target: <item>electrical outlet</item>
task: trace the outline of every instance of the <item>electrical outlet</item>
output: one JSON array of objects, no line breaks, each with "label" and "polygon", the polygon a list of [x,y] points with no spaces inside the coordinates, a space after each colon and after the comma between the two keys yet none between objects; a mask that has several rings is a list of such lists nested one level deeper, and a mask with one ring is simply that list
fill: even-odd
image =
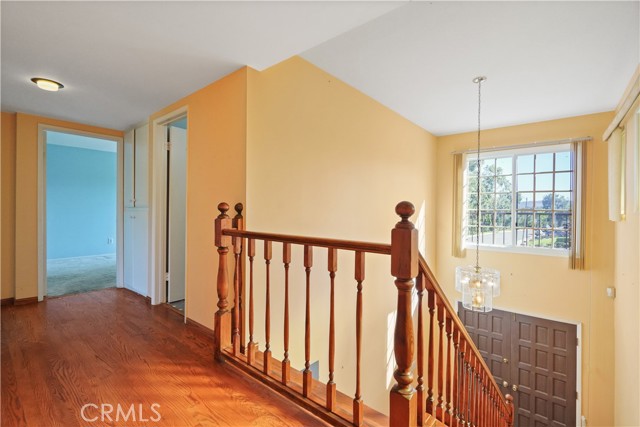
[{"label": "electrical outlet", "polygon": [[108,238],[107,239],[107,244],[111,245],[112,244],[114,243],[114,239],[110,237]]}]

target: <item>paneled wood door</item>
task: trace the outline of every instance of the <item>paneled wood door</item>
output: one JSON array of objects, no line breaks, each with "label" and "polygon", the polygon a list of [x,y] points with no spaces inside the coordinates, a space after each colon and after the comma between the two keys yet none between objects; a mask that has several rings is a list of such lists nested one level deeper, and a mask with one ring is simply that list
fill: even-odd
[{"label": "paneled wood door", "polygon": [[576,426],[576,361],[577,329],[575,325],[498,310],[494,310],[488,313],[473,312],[465,309],[459,303],[458,310],[460,317],[497,381],[503,388],[504,392],[512,394],[516,410],[515,427],[551,426],[556,427]]}]

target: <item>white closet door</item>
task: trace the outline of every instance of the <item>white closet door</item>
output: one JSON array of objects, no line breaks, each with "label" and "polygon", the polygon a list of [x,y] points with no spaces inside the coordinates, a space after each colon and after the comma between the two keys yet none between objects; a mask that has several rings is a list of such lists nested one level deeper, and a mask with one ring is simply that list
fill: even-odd
[{"label": "white closet door", "polygon": [[170,137],[171,145],[169,159],[169,197],[168,242],[169,248],[168,252],[169,282],[168,303],[185,299],[186,249],[186,148],[187,138],[185,129],[170,126]]},{"label": "white closet door", "polygon": [[148,208],[149,192],[149,130],[148,123],[135,129],[135,198],[136,200],[135,207]]}]

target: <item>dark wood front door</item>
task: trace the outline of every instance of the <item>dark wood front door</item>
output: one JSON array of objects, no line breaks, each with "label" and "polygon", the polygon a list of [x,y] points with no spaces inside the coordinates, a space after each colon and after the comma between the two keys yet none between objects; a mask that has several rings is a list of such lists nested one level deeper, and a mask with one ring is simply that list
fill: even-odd
[{"label": "dark wood front door", "polygon": [[487,313],[474,312],[464,309],[460,303],[457,310],[461,319],[499,385],[503,388],[504,393],[513,395],[516,410],[515,427],[529,427],[548,426],[559,427],[576,425],[576,361],[577,329],[575,325],[498,310]]}]

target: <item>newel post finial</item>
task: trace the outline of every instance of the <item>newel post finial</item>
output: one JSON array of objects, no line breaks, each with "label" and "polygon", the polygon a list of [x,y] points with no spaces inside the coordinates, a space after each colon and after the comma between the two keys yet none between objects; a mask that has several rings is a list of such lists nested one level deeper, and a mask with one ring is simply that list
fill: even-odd
[{"label": "newel post finial", "polygon": [[396,382],[390,393],[390,425],[394,427],[404,427],[415,426],[417,422],[417,412],[415,391],[412,386],[413,380],[413,375],[411,371],[414,355],[414,345],[413,324],[411,306],[411,297],[414,284],[413,280],[418,274],[418,231],[409,219],[415,212],[414,206],[409,202],[404,201],[397,204],[395,211],[401,218],[392,231],[391,242],[391,274],[396,278],[395,283],[398,292],[397,303],[397,313],[394,334],[394,351],[397,368],[394,373]]},{"label": "newel post finial", "polygon": [[507,404],[509,411],[508,418],[507,422],[509,427],[513,427],[514,423],[514,415],[515,410],[513,401],[513,397],[509,394],[506,394],[505,398],[507,402]]},{"label": "newel post finial", "polygon": [[218,311],[215,314],[214,324],[215,332],[215,339],[214,348],[217,360],[222,360],[222,350],[231,345],[231,316],[228,307],[228,298],[229,286],[227,268],[227,255],[232,242],[230,236],[223,235],[223,230],[232,228],[232,221],[226,213],[229,209],[229,205],[225,202],[221,202],[217,207],[220,213],[215,220],[215,243],[219,257],[217,280]]}]

